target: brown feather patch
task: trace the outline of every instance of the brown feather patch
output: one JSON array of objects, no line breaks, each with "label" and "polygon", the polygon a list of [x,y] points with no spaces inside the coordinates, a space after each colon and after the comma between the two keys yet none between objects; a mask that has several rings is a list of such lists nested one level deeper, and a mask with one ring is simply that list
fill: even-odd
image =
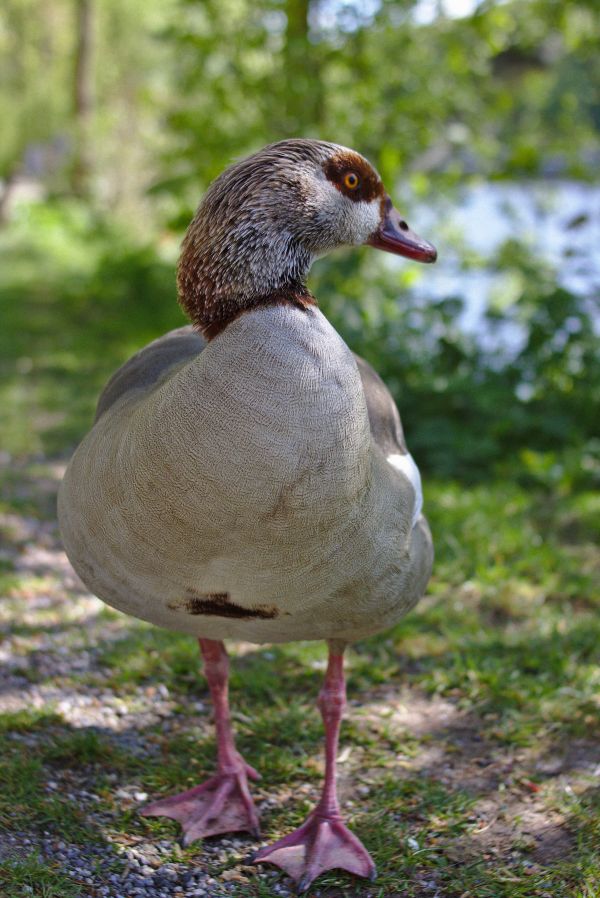
[{"label": "brown feather patch", "polygon": [[248,608],[231,601],[228,593],[214,593],[200,594],[190,588],[187,597],[177,602],[169,603],[168,607],[172,610],[181,610],[195,616],[204,615],[226,617],[240,619],[272,619],[278,616],[279,612],[277,607],[261,604]]},{"label": "brown feather patch", "polygon": [[313,295],[306,288],[300,286],[286,290],[279,290],[271,294],[257,297],[248,297],[232,312],[224,312],[223,316],[205,325],[199,324],[199,329],[206,340],[210,341],[224,330],[226,326],[244,313],[257,308],[280,305],[289,305],[305,311],[311,306],[316,306],[317,302]]},{"label": "brown feather patch", "polygon": [[[337,154],[326,161],[323,166],[326,177],[346,196],[355,201],[364,201],[369,202],[374,199],[385,195],[385,191],[380,178],[370,164],[359,155],[351,151]],[[356,173],[360,179],[358,187],[353,190],[345,186],[343,177],[352,172]]]}]

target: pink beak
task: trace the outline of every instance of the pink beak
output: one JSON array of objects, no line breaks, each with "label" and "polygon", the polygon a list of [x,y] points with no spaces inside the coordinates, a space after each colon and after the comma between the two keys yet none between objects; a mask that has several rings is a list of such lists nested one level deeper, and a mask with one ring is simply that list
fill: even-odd
[{"label": "pink beak", "polygon": [[437,251],[434,246],[411,231],[407,223],[401,217],[399,212],[395,209],[389,196],[386,196],[384,207],[384,217],[380,226],[369,238],[366,243],[374,247],[391,253],[401,255],[425,263],[432,263],[436,261]]}]

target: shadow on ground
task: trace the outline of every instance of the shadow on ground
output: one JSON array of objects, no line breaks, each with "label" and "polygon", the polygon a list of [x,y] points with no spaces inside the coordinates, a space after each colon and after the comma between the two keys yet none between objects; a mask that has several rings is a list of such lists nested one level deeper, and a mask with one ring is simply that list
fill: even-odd
[{"label": "shadow on ground", "polygon": [[[449,603],[449,585],[441,571],[430,595],[406,624],[349,652],[349,709],[342,735],[340,788],[345,814],[376,860],[380,874],[376,885],[359,883],[334,872],[321,878],[310,894],[326,896],[562,896],[587,895],[598,872],[598,806],[600,766],[593,693],[571,680],[574,660],[580,670],[593,665],[597,635],[586,618],[535,634],[535,607],[516,616],[504,607],[502,620],[480,607],[481,595],[463,588],[460,609]],[[289,882],[279,872],[247,866],[253,840],[238,835],[181,850],[173,822],[142,819],[135,810],[148,799],[196,784],[213,769],[213,745],[209,706],[193,639],[160,631],[111,611],[86,591],[64,557],[53,517],[53,502],[62,464],[40,460],[6,476],[2,512],[2,673],[0,700],[3,781],[9,784],[0,797],[0,880],[7,894],[82,895],[177,895],[243,896],[290,895]],[[253,790],[261,815],[265,840],[275,839],[298,824],[318,795],[322,771],[321,726],[315,703],[326,659],[323,645],[260,646],[233,645],[232,703],[240,748],[264,778]],[[456,649],[460,627],[465,651]]]}]

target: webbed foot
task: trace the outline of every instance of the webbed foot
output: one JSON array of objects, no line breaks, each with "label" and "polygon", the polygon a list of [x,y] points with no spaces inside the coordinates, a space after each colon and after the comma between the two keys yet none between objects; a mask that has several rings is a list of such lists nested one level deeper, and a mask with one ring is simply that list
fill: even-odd
[{"label": "webbed foot", "polygon": [[157,801],[140,809],[143,816],[165,816],[175,820],[181,824],[183,831],[183,845],[187,846],[196,840],[204,837],[239,831],[248,831],[258,837],[260,833],[258,816],[248,786],[248,777],[253,780],[259,779],[260,775],[251,767],[242,761],[240,766],[228,771],[219,772],[200,785],[177,795]]},{"label": "webbed foot", "polygon": [[314,879],[325,871],[336,868],[344,870],[359,876],[375,879],[376,873],[374,862],[360,841],[345,825],[338,815],[327,815],[314,811],[298,829],[273,844],[259,851],[253,859],[252,863],[269,863],[279,866],[296,882],[298,893],[306,891]]}]

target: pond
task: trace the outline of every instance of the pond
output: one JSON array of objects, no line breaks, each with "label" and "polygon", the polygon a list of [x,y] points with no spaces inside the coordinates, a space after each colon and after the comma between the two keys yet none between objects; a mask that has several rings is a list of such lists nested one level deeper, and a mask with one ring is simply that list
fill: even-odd
[{"label": "pond", "polygon": [[411,209],[410,222],[417,232],[436,244],[439,254],[437,265],[422,271],[416,287],[417,295],[424,299],[458,296],[464,300],[461,326],[489,347],[515,349],[523,334],[513,326],[491,331],[485,320],[485,311],[491,302],[506,308],[524,287],[519,272],[506,265],[499,269],[494,263],[494,256],[505,241],[511,239],[530,247],[533,256],[547,262],[555,272],[557,282],[577,295],[597,300],[600,295],[600,186],[571,180],[518,182],[475,182],[431,203],[408,203]]}]

